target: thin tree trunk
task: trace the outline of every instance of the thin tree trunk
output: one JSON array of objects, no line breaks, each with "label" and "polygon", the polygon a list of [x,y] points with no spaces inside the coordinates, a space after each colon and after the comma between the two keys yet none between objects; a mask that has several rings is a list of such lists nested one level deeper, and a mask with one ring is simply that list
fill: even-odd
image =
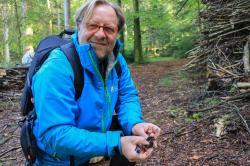
[{"label": "thin tree trunk", "polygon": [[61,30],[61,14],[60,13],[61,9],[60,2],[56,1],[57,15],[57,28],[59,33]]},{"label": "thin tree trunk", "polygon": [[[23,29],[25,29],[24,33],[21,33],[21,29],[20,28],[20,34],[21,38],[19,39],[23,39],[25,40],[20,40],[22,44],[22,53],[23,55],[27,53],[28,50],[34,50],[33,48],[33,44],[27,42],[32,35],[33,37],[33,31],[32,26],[28,25],[26,20],[27,18],[27,13],[29,12],[28,3],[31,1],[26,0],[22,0],[22,24]],[[21,28],[21,25],[21,24],[17,25]]]},{"label": "thin tree trunk", "polygon": [[[125,31],[124,33],[125,26],[124,29],[120,31],[120,39],[123,44],[123,46],[121,50],[122,54],[125,55]],[[122,4],[121,0],[117,0],[118,5],[122,8]]]},{"label": "thin tree trunk", "polygon": [[142,63],[143,61],[142,49],[141,38],[140,22],[140,18],[138,14],[139,14],[139,4],[138,0],[133,0],[134,12],[135,10],[136,16],[134,16],[134,46],[135,62],[138,63]]},{"label": "thin tree trunk", "polygon": [[51,8],[51,4],[50,0],[47,0],[47,5],[49,13],[50,18],[49,21],[49,28],[48,26],[49,30],[49,34],[52,34],[53,25],[52,25],[51,12],[52,14]]},{"label": "thin tree trunk", "polygon": [[197,0],[198,10],[198,22],[199,26],[198,24],[199,28],[199,32],[201,32],[201,22],[200,9],[201,11],[200,6],[200,0]]},{"label": "thin tree trunk", "polygon": [[[21,24],[21,20],[19,15],[18,10],[17,0],[15,0],[14,3],[15,8],[16,28],[18,32],[17,41],[18,41],[17,46],[18,44],[18,55],[20,56],[22,53],[22,44],[21,39],[22,39]],[[26,9],[27,9],[27,5],[25,0]]]},{"label": "thin tree trunk", "polygon": [[4,33],[3,31],[4,35],[3,33],[4,41],[4,59],[5,63],[9,63],[10,61],[9,45],[9,40],[8,42],[9,36],[8,20],[8,5],[6,1],[3,5],[3,17]]},{"label": "thin tree trunk", "polygon": [[69,25],[70,11],[70,0],[64,0],[64,23],[65,29],[69,29],[70,25]]},{"label": "thin tree trunk", "polygon": [[22,15],[23,19],[26,19],[27,7],[27,0],[22,0]]}]

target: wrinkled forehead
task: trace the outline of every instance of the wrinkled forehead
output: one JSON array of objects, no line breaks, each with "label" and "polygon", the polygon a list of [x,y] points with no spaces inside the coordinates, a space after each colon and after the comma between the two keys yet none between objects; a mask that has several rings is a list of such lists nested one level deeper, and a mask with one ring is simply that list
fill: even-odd
[{"label": "wrinkled forehead", "polygon": [[84,19],[85,22],[90,22],[88,21],[95,22],[107,22],[118,25],[118,19],[115,11],[112,6],[105,4],[98,4],[93,8],[92,12],[86,13],[87,14],[85,18]]}]

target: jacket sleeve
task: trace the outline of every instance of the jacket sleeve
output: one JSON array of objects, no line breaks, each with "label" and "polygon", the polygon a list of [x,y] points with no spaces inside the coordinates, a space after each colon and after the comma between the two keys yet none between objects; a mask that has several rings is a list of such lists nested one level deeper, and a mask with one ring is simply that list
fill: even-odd
[{"label": "jacket sleeve", "polygon": [[140,103],[138,94],[137,90],[133,81],[127,64],[125,60],[121,54],[120,54],[118,58],[119,62],[120,63],[122,72],[120,78],[118,88],[118,100],[116,106],[116,111],[118,115],[118,119],[120,124],[121,124],[123,131],[125,135],[131,135],[132,133],[132,128],[135,124],[139,123],[144,122],[142,115]]},{"label": "jacket sleeve", "polygon": [[72,68],[65,55],[58,49],[53,51],[33,78],[32,90],[34,95],[35,107],[37,115],[37,120],[35,124],[34,134],[39,143],[38,146],[49,154],[51,155],[66,154],[78,157],[90,157],[103,155],[106,156],[112,156],[116,153],[114,147],[120,147],[120,132],[109,132],[103,133],[93,132],[77,128],[75,121],[78,108],[77,103],[74,99],[75,92],[74,85],[74,76]]}]

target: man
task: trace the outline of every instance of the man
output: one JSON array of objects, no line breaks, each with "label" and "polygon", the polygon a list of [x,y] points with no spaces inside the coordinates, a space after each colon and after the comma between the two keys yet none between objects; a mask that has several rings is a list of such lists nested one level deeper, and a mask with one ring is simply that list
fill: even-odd
[{"label": "man", "polygon": [[[107,156],[113,158],[124,156],[131,162],[139,162],[144,161],[149,158],[153,150],[152,148],[142,148],[150,143],[145,140],[150,136],[157,138],[160,133],[160,128],[153,124],[144,122],[142,115],[137,91],[133,82],[127,65],[123,57],[119,54],[120,44],[117,38],[118,33],[123,27],[125,22],[124,17],[119,7],[104,0],[90,0],[79,9],[76,16],[77,31],[71,38],[74,44],[84,70],[84,87],[81,95],[79,99],[75,102],[74,77],[72,68],[66,57],[60,49],[53,50],[48,58],[33,78],[33,83],[32,88],[37,118],[33,132],[36,138],[39,149],[39,154],[35,165],[69,165],[73,155],[74,165],[88,165],[88,161],[93,157],[98,156]],[[122,131],[109,131],[114,111],[117,113],[119,123],[122,127]],[[122,72],[119,81],[116,71],[114,67],[116,63],[120,63]],[[135,164],[124,161],[122,165],[126,166]],[[136,151],[137,147],[141,147],[140,152]],[[111,159],[111,165],[116,165],[114,164]]]}]

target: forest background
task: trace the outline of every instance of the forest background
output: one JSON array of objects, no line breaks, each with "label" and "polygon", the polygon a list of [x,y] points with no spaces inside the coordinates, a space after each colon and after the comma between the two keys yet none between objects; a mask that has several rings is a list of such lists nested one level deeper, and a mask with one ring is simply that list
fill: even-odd
[{"label": "forest background", "polygon": [[[138,90],[145,120],[161,126],[162,133],[158,141],[160,145],[148,162],[137,166],[168,165],[250,165],[250,111],[250,57],[249,51],[250,45],[250,0],[230,0],[224,1],[216,0],[112,0],[121,6],[126,16],[126,26],[119,36],[124,42],[123,56],[130,62],[137,62],[129,66]],[[27,49],[35,49],[41,39],[49,35],[58,34],[66,27],[75,28],[74,18],[76,10],[85,0],[0,0],[0,108],[0,165],[23,165],[24,157],[19,146],[20,130],[17,123],[24,118],[20,116],[20,99],[26,76],[27,68],[20,66],[22,57]],[[65,16],[65,12],[69,14],[69,17]]]},{"label": "forest background", "polygon": [[[142,58],[136,61],[140,63],[152,60],[152,58],[157,60],[177,58],[182,58],[187,56],[185,53],[194,47],[194,45],[199,37],[199,22],[198,17],[200,5],[198,0],[127,0],[112,0],[121,6],[126,16],[126,26],[124,30],[121,34],[122,39],[124,43],[124,48],[123,53],[127,60],[131,62],[135,61],[135,48],[139,46],[134,46],[136,39],[135,26],[139,20],[142,50]],[[26,50],[31,47],[35,49],[41,39],[52,34],[58,34],[65,28],[64,21],[64,0],[10,0],[6,1],[2,0],[0,2],[1,9],[0,13],[1,17],[0,32],[0,67],[11,67],[21,63],[21,59]],[[84,1],[75,0],[71,0],[69,4],[70,8],[69,27],[75,29],[75,12]],[[139,12],[137,11],[135,5],[139,5]]]}]

